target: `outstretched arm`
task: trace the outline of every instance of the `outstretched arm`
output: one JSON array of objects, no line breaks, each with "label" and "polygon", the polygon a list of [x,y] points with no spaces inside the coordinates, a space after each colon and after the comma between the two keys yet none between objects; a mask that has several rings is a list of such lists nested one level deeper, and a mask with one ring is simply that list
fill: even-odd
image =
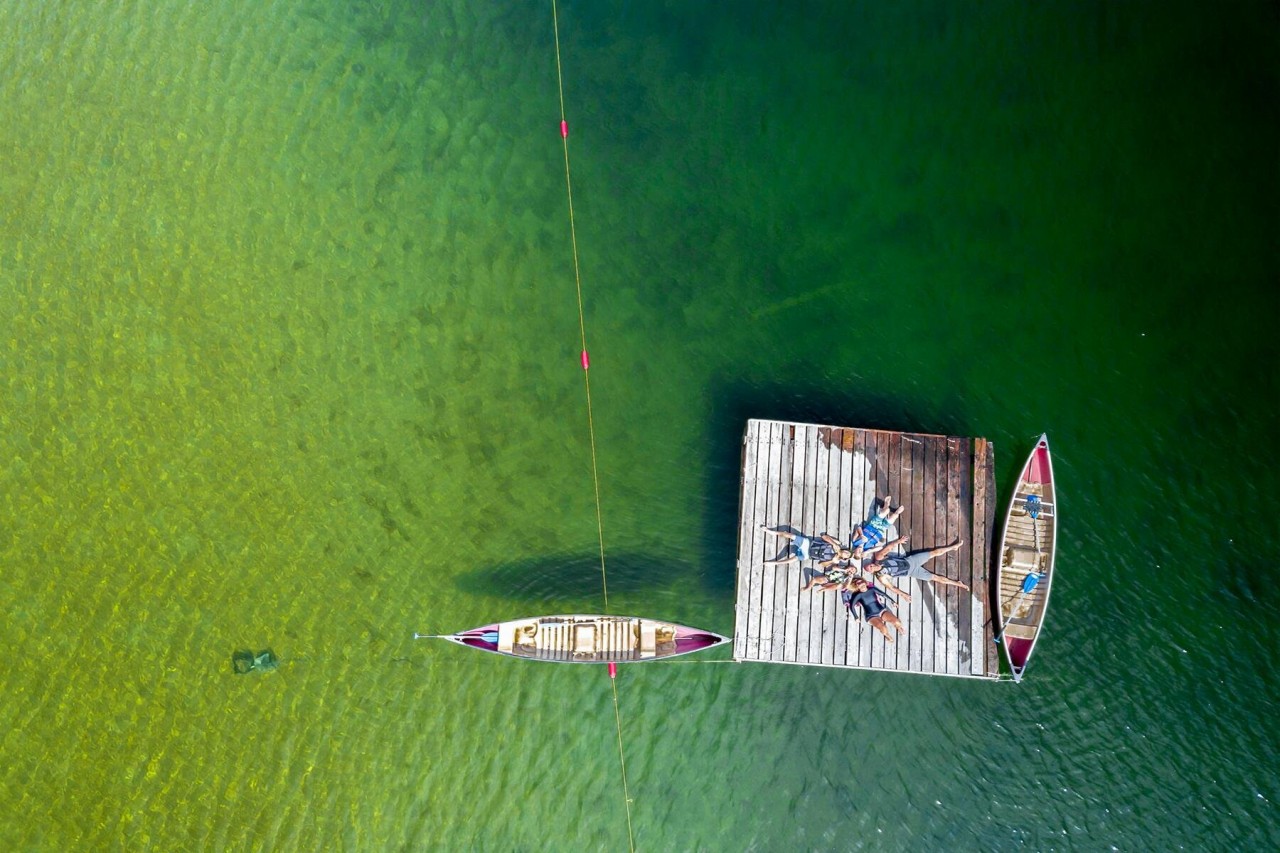
[{"label": "outstretched arm", "polygon": [[893,549],[907,541],[908,536],[900,536],[899,538],[887,543],[874,553],[872,557],[873,561],[879,562],[891,553]]},{"label": "outstretched arm", "polygon": [[911,595],[900,587],[890,582],[887,573],[882,573],[882,575],[877,575],[876,580],[885,591],[891,590],[900,595],[905,602],[911,602]]}]

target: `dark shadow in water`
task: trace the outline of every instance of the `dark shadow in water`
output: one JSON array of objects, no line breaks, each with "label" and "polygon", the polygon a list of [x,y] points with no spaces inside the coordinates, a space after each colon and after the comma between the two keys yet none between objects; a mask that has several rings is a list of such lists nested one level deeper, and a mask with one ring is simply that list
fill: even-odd
[{"label": "dark shadow in water", "polygon": [[732,595],[735,587],[741,467],[742,437],[748,419],[756,418],[859,428],[953,435],[973,435],[970,420],[958,394],[941,400],[920,401],[857,385],[833,386],[829,382],[809,381],[799,378],[782,383],[762,383],[739,379],[727,380],[711,388],[712,405],[708,430],[708,477],[702,488],[708,497],[704,538],[710,554],[725,555],[702,572],[712,593]]},{"label": "dark shadow in water", "polygon": [[[460,575],[455,582],[462,591],[478,595],[499,595],[511,601],[532,604],[554,603],[559,612],[598,612],[600,608],[601,573],[599,553],[580,553],[507,562],[471,570]],[[609,595],[623,595],[670,588],[681,578],[698,571],[693,564],[665,556],[660,557],[638,553],[609,553],[606,560]]]}]

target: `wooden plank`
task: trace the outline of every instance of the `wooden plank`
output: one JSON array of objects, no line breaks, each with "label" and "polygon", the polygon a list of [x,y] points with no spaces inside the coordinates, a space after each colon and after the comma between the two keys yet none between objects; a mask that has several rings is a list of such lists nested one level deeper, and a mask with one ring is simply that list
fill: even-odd
[{"label": "wooden plank", "polygon": [[746,567],[748,582],[744,591],[744,607],[746,614],[742,659],[754,659],[758,651],[759,612],[758,606],[763,568],[761,564],[765,537],[756,529],[756,524],[763,518],[768,486],[768,435],[770,427],[767,422],[755,422],[754,453],[756,463],[753,480],[753,501],[748,533],[752,538],[752,548],[747,558]]},{"label": "wooden plank", "polygon": [[[917,487],[919,506],[918,516],[919,522],[913,529],[913,547],[923,547],[928,544],[935,528],[934,503],[935,474],[934,469],[938,439],[933,436],[918,436],[919,442],[915,456],[914,466],[920,482]],[[913,640],[912,655],[913,671],[924,672],[923,638]],[[922,619],[925,608],[924,597],[912,600],[913,614],[919,614]]]},{"label": "wooden plank", "polygon": [[[960,506],[961,461],[966,454],[963,439],[954,438],[948,440],[948,464],[947,473],[948,505],[947,509],[948,521],[946,542],[950,543],[958,537],[962,529],[962,518]],[[944,671],[949,674],[958,671],[955,661],[955,650],[954,645],[956,637],[950,618],[945,623],[946,650],[944,659],[946,664]],[[956,556],[954,552],[945,556],[933,570],[944,574],[951,579],[955,577]],[[952,614],[956,612],[954,599],[956,587],[945,587],[942,598],[946,603],[945,613]]]},{"label": "wooden plank", "polygon": [[[932,482],[932,472],[928,469],[927,444],[929,438],[912,436],[909,443],[912,449],[910,464],[912,475],[912,499],[909,522],[903,527],[910,539],[905,550],[909,552],[927,542],[926,531],[931,529],[933,524],[933,508],[926,493]],[[907,626],[907,647],[906,668],[917,672],[921,671],[923,658],[922,647],[925,637],[923,629],[925,601],[910,581],[901,584],[912,597],[911,603],[902,604],[901,617]]]},{"label": "wooden plank", "polygon": [[[805,526],[805,519],[809,512],[810,488],[807,467],[811,451],[810,444],[812,428],[806,425],[797,425],[794,430],[791,478],[791,516],[794,524],[803,530]],[[786,661],[796,661],[798,613],[802,572],[794,571],[787,574],[785,614],[781,625],[782,643],[775,642],[775,652],[780,651],[780,659]],[[779,655],[775,654],[775,659],[779,659]]]},{"label": "wooden plank", "polygon": [[[874,439],[866,430],[859,430],[855,440],[854,477],[857,488],[851,498],[851,526],[864,520],[864,511],[871,498],[869,493],[874,491],[873,470],[869,454],[873,451]],[[864,629],[864,624],[851,615],[846,615],[850,636],[851,645],[848,654],[851,665],[862,667],[869,667],[871,658],[870,640]],[[867,449],[870,441],[873,450]]]},{"label": "wooden plank", "polygon": [[[835,526],[829,526],[829,534],[842,543],[847,542],[850,529],[852,478],[852,459],[851,444],[854,439],[853,431],[841,430],[841,439],[836,456],[838,464]],[[823,598],[824,620],[831,624],[832,641],[832,663],[843,665],[846,659],[848,632],[847,620],[842,617],[839,591],[832,590],[821,594]]]},{"label": "wooden plank", "polygon": [[[820,661],[820,632],[814,630],[813,597],[812,590],[799,595],[796,660],[811,663]],[[805,517],[810,527],[803,532],[810,536],[825,525],[827,488],[825,453],[819,440],[810,448],[814,456],[814,502],[811,516]],[[811,577],[810,565],[803,565],[799,574],[805,586]],[[818,439],[822,430],[817,430],[814,437]]]},{"label": "wooden plank", "polygon": [[[817,449],[818,458],[817,469],[817,501],[815,509],[814,533],[828,530],[833,510],[831,488],[835,484],[832,472],[832,443],[827,432],[828,439],[821,441]],[[831,659],[829,629],[820,595],[812,592],[808,593],[809,603],[809,660],[815,663],[829,663]]]},{"label": "wooden plank", "polygon": [[[774,596],[772,600],[769,639],[766,651],[762,642],[762,657],[780,661],[784,656],[786,614],[788,595],[795,574],[791,565],[775,567],[774,584]],[[784,424],[781,436],[782,446],[779,474],[779,518],[784,514],[792,526],[797,521],[802,508],[795,505],[793,460],[795,449],[795,429],[793,425]]]},{"label": "wooden plank", "polygon": [[[832,533],[843,545],[847,545],[855,511],[854,495],[857,489],[856,480],[856,458],[857,430],[845,429],[842,438],[840,460],[840,496],[837,529]],[[846,612],[842,604],[840,590],[825,593],[828,600],[827,607],[832,614],[836,636],[834,665],[848,667],[851,644],[856,644],[856,638],[852,631]]]},{"label": "wooden plank", "polygon": [[[748,606],[747,657],[754,660],[759,659],[763,590],[766,581],[767,569],[762,562],[766,555],[771,556],[776,543],[772,537],[766,537],[762,530],[758,535],[761,543],[759,553],[755,556],[751,570],[752,584]],[[760,429],[758,454],[759,466],[756,489],[755,515],[758,523],[768,524],[769,515],[777,501],[772,499],[774,472],[771,466],[776,465],[775,455],[777,448],[774,437],[776,426],[773,422],[763,422]]]},{"label": "wooden plank", "polygon": [[[873,497],[874,487],[871,464],[868,455],[868,431],[858,430],[855,438],[853,464],[854,491],[851,497],[851,508],[850,529],[865,519],[865,509]],[[859,622],[850,616],[846,616],[849,632],[849,648],[847,652],[851,665],[862,666],[870,666],[870,650],[869,639],[862,630]]]},{"label": "wooden plank", "polygon": [[968,585],[970,589],[953,588],[956,619],[956,634],[952,655],[957,672],[967,669],[972,636],[972,550],[973,492],[975,449],[972,439],[965,439],[963,443],[964,451],[960,458],[959,501],[961,519],[959,536],[963,538],[964,544],[954,555],[954,578]]},{"label": "wooden plank", "polygon": [[[921,436],[903,434],[902,441],[903,452],[902,477],[906,510],[903,515],[905,522],[899,526],[902,533],[910,537],[905,550],[911,550],[912,542],[919,541],[924,522],[924,444]],[[911,604],[901,604],[900,616],[908,625],[907,632],[902,638],[903,646],[899,658],[904,669],[918,669],[919,650],[916,646],[919,640],[918,634],[913,634],[909,621],[917,597],[913,596]]]},{"label": "wooden plank", "polygon": [[[903,505],[902,466],[902,445],[901,434],[891,432],[888,436],[889,450],[889,464],[887,470],[887,478],[881,493],[892,498],[889,508],[891,510],[897,505]],[[904,649],[909,648],[909,642],[905,644],[898,642],[902,638],[910,639],[905,635],[899,635],[888,625],[894,641],[885,643],[885,667],[896,669],[905,667],[905,662],[902,657],[905,653]],[[888,533],[889,541],[901,534],[904,525],[910,521],[905,518],[906,508]]]},{"label": "wooden plank", "polygon": [[[874,459],[873,498],[885,495],[889,457],[888,435],[877,430],[874,434],[876,450]],[[886,644],[878,632],[864,622],[864,636],[869,638],[871,647],[870,666],[876,669],[882,669],[886,666],[885,648]],[[868,502],[869,508],[873,502]]]},{"label": "wooden plank", "polygon": [[[844,491],[841,480],[847,455],[843,448],[844,430],[836,430],[827,448],[828,462],[828,518],[825,532],[838,538],[841,525],[841,498]],[[823,633],[823,655],[822,662],[826,665],[835,665],[843,649],[845,629],[843,622],[837,619],[838,592],[824,592],[819,595],[816,604],[821,614]]]},{"label": "wooden plank", "polygon": [[[937,438],[933,445],[933,527],[927,540],[916,544],[916,548],[933,547],[947,534],[947,438]],[[922,596],[929,633],[922,650],[924,658],[923,666],[925,672],[936,672],[947,668],[938,661],[938,637],[942,632],[936,623],[946,618],[938,612],[938,599],[933,589],[929,589],[926,597]],[[924,584],[916,584],[916,588],[924,587]]]},{"label": "wooden plank", "polygon": [[[970,561],[970,550],[969,529],[973,522],[973,442],[967,439],[956,443],[960,451],[956,456],[956,538],[965,539],[959,550],[947,556],[948,578],[966,583],[964,572]],[[958,587],[950,587],[948,600],[951,606],[950,658],[947,672],[960,672],[960,658],[964,656],[964,649],[969,643],[969,593]]]},{"label": "wooden plank", "polygon": [[[785,425],[779,422],[773,422],[770,429],[768,498],[766,512],[768,527],[774,527],[785,521],[787,509],[782,488],[782,462],[787,439],[784,433]],[[764,565],[762,576],[758,646],[755,657],[764,661],[770,658],[772,638],[773,603],[775,599],[774,588],[779,570],[776,565]]]},{"label": "wooden plank", "polygon": [[994,540],[997,514],[997,494],[995,482],[994,446],[989,443],[986,479],[988,496],[985,514],[986,550],[982,565],[983,574],[980,594],[985,616],[983,645],[986,661],[984,674],[991,677],[997,677],[999,673],[999,651],[994,644],[995,619],[990,597],[992,562],[992,544]]},{"label": "wooden plank", "polygon": [[975,441],[973,483],[973,515],[969,529],[972,546],[970,554],[969,571],[971,594],[969,598],[970,612],[970,630],[967,660],[962,659],[962,668],[967,662],[969,674],[980,675],[985,672],[984,622],[985,614],[982,604],[983,589],[987,586],[984,568],[987,549],[985,524],[990,448],[985,439],[980,438]]},{"label": "wooden plank", "polygon": [[[788,634],[790,630],[791,612],[795,610],[795,566],[787,565],[778,571],[774,579],[773,643],[769,653],[769,661],[786,662]],[[796,474],[796,463],[803,465],[803,449],[797,436],[801,429],[788,424],[786,436],[791,448],[790,458],[782,466],[787,472],[788,483],[782,486],[788,494],[787,525],[794,526],[794,518],[804,510],[803,496],[797,496],[796,491],[803,488],[804,480],[803,470]]]},{"label": "wooden plank", "polygon": [[755,508],[756,481],[758,465],[758,437],[760,422],[756,420],[749,420],[743,438],[737,585],[735,607],[734,657],[740,660],[745,657],[747,648],[748,604],[752,588],[752,570],[756,552],[756,529],[757,520]]}]

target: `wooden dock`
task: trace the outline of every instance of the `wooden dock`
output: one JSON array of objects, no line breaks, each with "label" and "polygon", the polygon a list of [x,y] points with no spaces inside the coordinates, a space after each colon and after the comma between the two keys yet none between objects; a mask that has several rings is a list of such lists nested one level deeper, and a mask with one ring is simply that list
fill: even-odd
[{"label": "wooden dock", "polygon": [[[985,439],[890,432],[752,419],[747,425],[743,445],[734,653],[737,660],[858,668],[977,678],[997,678],[1000,665],[990,622],[990,552],[995,507],[993,449]],[[759,525],[817,536],[825,532],[847,543],[852,527],[869,516],[877,495],[906,506],[896,525],[898,535],[909,535],[908,551],[939,547],[963,538],[963,548],[929,562],[929,570],[967,583],[971,590],[902,578],[897,581],[913,598],[895,608],[907,631],[890,645],[865,620],[849,618],[837,592],[799,591],[816,569],[814,561],[778,566],[763,564],[784,554],[788,542],[765,534]]]}]

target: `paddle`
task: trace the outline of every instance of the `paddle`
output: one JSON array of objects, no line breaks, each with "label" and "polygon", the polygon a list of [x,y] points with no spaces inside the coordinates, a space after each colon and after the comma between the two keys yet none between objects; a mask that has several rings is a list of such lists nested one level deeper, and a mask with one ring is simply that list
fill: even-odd
[{"label": "paddle", "polygon": [[[1012,615],[1017,609],[1022,600],[1032,591],[1033,591],[1043,577],[1043,573],[1033,571],[1026,576],[1021,586],[1020,592],[1015,597],[1010,605],[1009,612]],[[1008,622],[993,639],[993,642],[1000,643],[1004,633],[1008,626]]]}]

